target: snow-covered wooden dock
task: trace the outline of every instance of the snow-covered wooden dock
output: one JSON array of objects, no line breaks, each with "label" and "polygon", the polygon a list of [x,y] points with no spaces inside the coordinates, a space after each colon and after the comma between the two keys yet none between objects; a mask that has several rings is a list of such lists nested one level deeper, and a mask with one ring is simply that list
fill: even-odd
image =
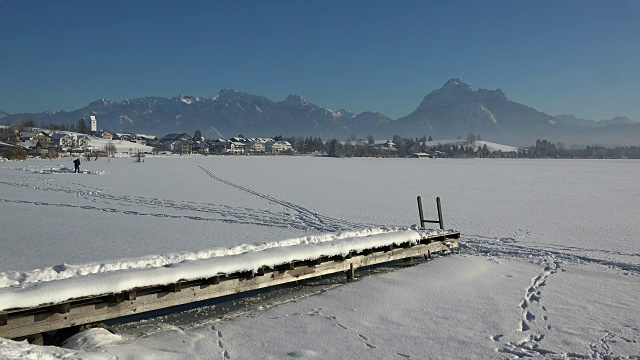
[{"label": "snow-covered wooden dock", "polygon": [[[136,286],[122,288],[122,284],[132,283],[116,277],[105,277],[105,281],[111,279],[120,285],[90,283],[93,294],[87,289],[87,295],[53,301],[34,306],[29,304],[29,296],[38,297],[37,291],[0,294],[0,302],[26,304],[0,310],[0,338],[18,338],[70,327],[191,303],[336,273],[344,272],[348,278],[354,277],[356,269],[413,257],[429,257],[433,254],[455,252],[458,247],[459,231],[452,230],[420,231],[409,230],[404,237],[387,237],[392,240],[345,242],[351,247],[346,250],[343,242],[338,248],[334,244],[315,249],[301,261],[300,253],[295,251],[289,254],[293,257],[280,256],[276,260],[266,261],[256,269],[221,272],[213,266],[208,274],[201,266],[173,271],[175,281],[165,281],[173,277],[158,277],[158,281],[148,280],[163,269],[146,269],[147,273],[138,274]],[[70,286],[82,289],[82,281],[69,282]],[[96,294],[101,289],[117,288],[121,290]],[[60,286],[64,286],[64,281],[60,281]]]}]

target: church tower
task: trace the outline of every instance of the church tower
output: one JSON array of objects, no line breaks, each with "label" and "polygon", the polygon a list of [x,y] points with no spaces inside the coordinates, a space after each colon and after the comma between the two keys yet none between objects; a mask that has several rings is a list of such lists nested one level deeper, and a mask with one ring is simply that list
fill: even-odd
[{"label": "church tower", "polygon": [[90,116],[90,120],[91,132],[94,133],[97,131],[97,120],[95,116]]}]

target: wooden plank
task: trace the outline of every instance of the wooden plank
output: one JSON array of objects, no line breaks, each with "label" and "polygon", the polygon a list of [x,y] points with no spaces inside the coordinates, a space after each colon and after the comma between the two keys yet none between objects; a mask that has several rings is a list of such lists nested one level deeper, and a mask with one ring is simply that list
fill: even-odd
[{"label": "wooden plank", "polygon": [[407,249],[399,248],[384,252],[380,251],[367,255],[350,254],[350,258],[343,260],[323,262],[314,266],[304,264],[289,270],[265,271],[264,276],[245,278],[238,277],[221,280],[219,275],[207,279],[203,279],[200,286],[183,286],[179,283],[169,285],[159,292],[141,294],[134,289],[123,293],[122,302],[104,301],[96,303],[71,305],[67,303],[51,306],[47,312],[31,314],[16,314],[10,317],[5,314],[0,314],[0,325],[5,319],[6,325],[0,326],[0,336],[6,338],[15,338],[73,326],[97,322],[140,313],[259,289],[334,273],[350,271],[357,268],[413,257],[428,255],[458,247],[458,240],[447,240],[449,246],[441,242],[416,245]]},{"label": "wooden plank", "polygon": [[181,284],[182,283],[179,282],[175,283],[169,284],[165,286],[165,291],[169,293],[176,293],[181,291]]},{"label": "wooden plank", "polygon": [[51,306],[51,310],[53,313],[64,314],[68,313],[70,310],[70,303],[61,303],[63,304],[59,304]]},{"label": "wooden plank", "polygon": [[124,293],[120,293],[118,294],[110,295],[107,300],[109,303],[118,304],[124,301],[125,299],[125,295]]},{"label": "wooden plank", "polygon": [[209,285],[215,285],[220,283],[220,275],[218,275],[205,279],[205,283]]}]

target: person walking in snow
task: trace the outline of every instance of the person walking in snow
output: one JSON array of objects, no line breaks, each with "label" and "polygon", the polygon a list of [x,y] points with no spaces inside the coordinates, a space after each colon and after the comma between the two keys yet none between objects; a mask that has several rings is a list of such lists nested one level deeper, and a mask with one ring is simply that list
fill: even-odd
[{"label": "person walking in snow", "polygon": [[80,173],[80,162],[79,158],[77,158],[73,160],[74,166],[75,166],[74,173]]}]

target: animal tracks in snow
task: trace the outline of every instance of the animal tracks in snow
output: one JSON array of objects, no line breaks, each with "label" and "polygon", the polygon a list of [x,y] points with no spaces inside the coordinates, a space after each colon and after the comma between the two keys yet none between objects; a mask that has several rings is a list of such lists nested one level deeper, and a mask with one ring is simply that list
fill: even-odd
[{"label": "animal tracks in snow", "polygon": [[224,347],[224,345],[222,341],[222,333],[218,330],[216,328],[214,324],[211,328],[212,329],[217,339],[217,345],[221,352],[221,355],[223,359],[231,359],[231,355],[230,354]]},{"label": "animal tracks in snow", "polygon": [[[500,344],[496,350],[500,353],[512,358],[535,357],[596,359],[607,359],[616,357],[610,344],[635,346],[637,349],[640,330],[636,328],[627,328],[604,331],[603,337],[590,345],[590,353],[585,354],[571,353],[557,353],[543,347],[543,341],[553,327],[552,318],[548,315],[547,306],[544,302],[544,288],[553,281],[553,276],[564,271],[563,265],[594,265],[616,271],[620,276],[640,276],[640,265],[635,260],[640,254],[548,244],[521,242],[515,238],[492,238],[475,235],[465,235],[460,242],[462,253],[484,256],[499,264],[499,259],[523,259],[541,266],[540,273],[533,277],[530,284],[524,291],[523,299],[519,302],[520,315],[515,331],[524,335],[520,340],[503,342],[505,334],[496,334],[489,337],[492,342]],[[523,238],[530,234],[526,233],[516,237]]]},{"label": "animal tracks in snow", "polygon": [[[598,265],[614,270],[625,276],[640,276],[640,263],[637,262],[640,254],[597,249],[592,249],[541,243],[521,242],[511,237],[496,238],[477,235],[464,235],[460,241],[460,252],[468,254],[484,256],[499,264],[499,259],[523,259],[543,266],[545,271],[565,271],[558,266],[562,263],[581,265]],[[619,259],[629,259],[628,263]]]},{"label": "animal tracks in snow", "polygon": [[[365,348],[370,350],[374,350],[378,349],[378,346],[374,344],[374,342],[370,340],[368,336],[348,327],[344,324],[340,322],[336,316],[331,315],[327,315],[322,312],[323,308],[316,308],[306,313],[295,313],[276,317],[271,319],[278,319],[282,317],[293,316],[302,316],[313,317],[330,321],[337,327],[341,329],[346,331],[354,336],[362,343]],[[396,354],[405,358],[411,358],[411,355],[400,354]]]},{"label": "animal tracks in snow", "polygon": [[[338,321],[338,319],[334,316],[323,316],[327,319],[335,323],[335,325],[344,330],[357,334],[357,336],[363,343],[365,347],[372,350],[377,349],[377,346],[376,346],[370,342],[368,337],[363,334],[359,333],[356,331],[352,330]],[[315,309],[308,314],[311,316],[318,316],[318,315],[322,316],[323,315],[319,312],[323,309]]]},{"label": "animal tracks in snow", "polygon": [[[536,316],[532,313],[534,304],[538,305],[542,311],[546,311],[545,307],[541,305],[542,287],[544,287],[549,276],[556,273],[560,267],[560,262],[553,262],[543,268],[542,273],[532,279],[532,285],[526,290],[524,298],[519,307],[522,309],[522,318],[519,331],[527,331],[531,329],[530,324],[536,320]],[[548,320],[548,316],[543,316],[542,318],[543,322]]]}]

